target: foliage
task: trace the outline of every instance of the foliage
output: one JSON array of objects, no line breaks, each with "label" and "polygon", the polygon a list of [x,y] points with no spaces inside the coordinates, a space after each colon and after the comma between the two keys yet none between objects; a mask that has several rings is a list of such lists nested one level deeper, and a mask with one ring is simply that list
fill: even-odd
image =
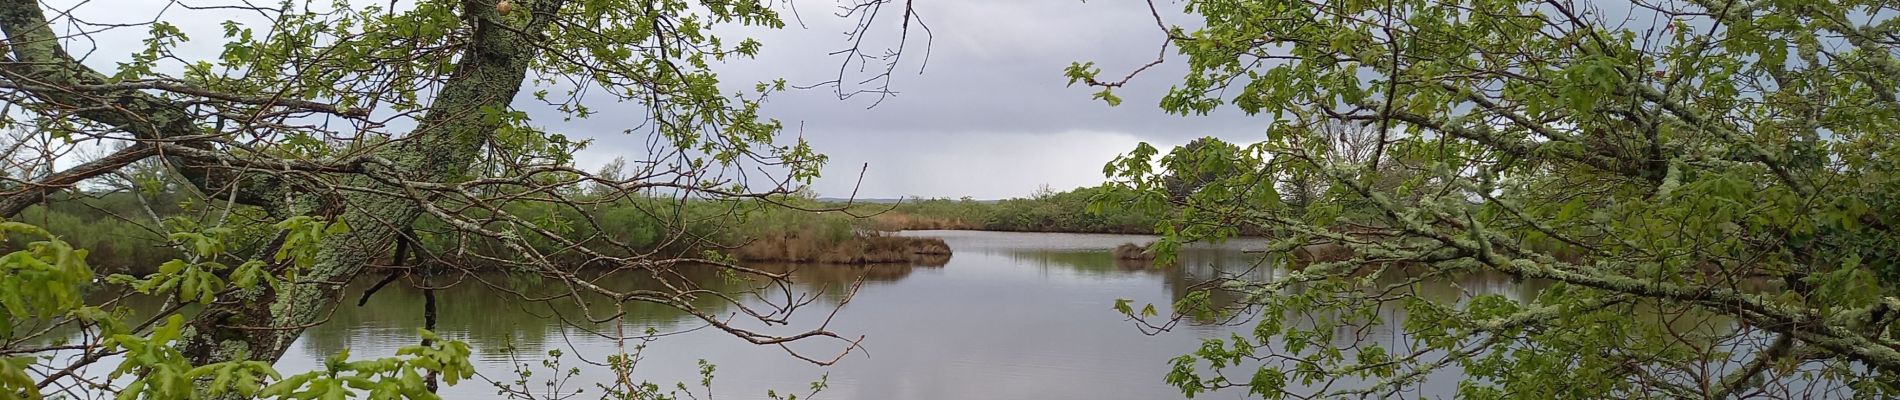
[{"label": "foliage", "polygon": [[[125,315],[109,312],[83,299],[95,287],[95,272],[87,260],[88,253],[35,225],[0,220],[0,230],[28,238],[22,249],[0,256],[0,303],[8,312],[1,336],[10,342],[32,337],[38,332],[15,332],[14,327],[49,322],[82,324],[105,338],[101,354],[123,354],[124,358],[108,378],[135,377],[117,390],[119,399],[160,399],[215,398],[228,394],[273,399],[343,398],[346,386],[367,391],[371,398],[435,399],[417,374],[441,374],[451,382],[471,375],[466,344],[458,341],[443,341],[424,330],[421,337],[438,341],[435,346],[409,346],[397,353],[408,357],[349,362],[345,352],[333,357],[327,370],[283,377],[265,361],[236,360],[194,365],[181,351],[178,341],[186,329],[184,314],[163,314],[163,323],[144,333],[131,329]],[[209,303],[220,293],[257,285],[260,280],[235,273],[231,288],[215,273],[227,269],[214,260],[227,256],[222,235],[184,232],[171,235],[195,251],[195,261],[174,258],[156,272],[141,278],[115,274],[110,280],[177,303]],[[37,383],[25,371],[35,357],[10,358],[0,373],[7,395],[38,399],[43,396]],[[297,252],[317,244],[315,238],[287,247]],[[318,236],[340,233],[332,228],[315,231]],[[280,274],[284,271],[255,271],[251,274]],[[256,260],[238,269],[259,268]]]},{"label": "foliage", "polygon": [[1130,233],[1152,233],[1159,218],[1163,214],[1144,210],[1124,208],[1112,203],[1102,206],[1091,207],[1092,203],[1101,192],[1101,188],[1080,188],[1066,192],[1052,193],[1026,199],[1010,199],[996,202],[994,211],[985,222],[986,229],[1013,231],[1096,232]]},{"label": "foliage", "polygon": [[[124,398],[431,398],[435,380],[452,384],[469,376],[467,345],[422,332],[421,342],[392,358],[352,361],[340,353],[319,372],[281,377],[268,366],[307,328],[324,324],[349,283],[370,275],[427,286],[432,276],[457,269],[498,268],[607,301],[601,308],[653,305],[676,308],[749,342],[779,344],[804,338],[839,339],[846,353],[856,346],[821,326],[781,336],[731,327],[735,315],[700,312],[706,302],[738,302],[744,292],[788,284],[787,278],[687,252],[727,243],[718,227],[811,183],[826,159],[761,112],[766,97],[788,88],[783,80],[732,87],[713,67],[759,55],[761,42],[735,34],[786,27],[780,3],[755,0],[427,0],[399,3],[291,0],[272,6],[167,7],[134,23],[98,25],[30,0],[0,0],[0,101],[5,165],[0,165],[0,218],[7,220],[0,297],[10,319],[0,353],[23,356],[0,363],[0,397],[36,397],[49,390],[109,392]],[[646,157],[596,173],[574,168],[575,153],[589,144],[564,130],[589,128],[566,122],[613,114],[628,134],[645,136]],[[764,282],[719,293],[678,283],[670,270],[683,262],[707,265]],[[603,285],[577,275],[593,264],[667,284],[636,289]],[[142,35],[130,55],[69,49],[114,33]],[[734,309],[768,323],[782,321],[803,303]],[[115,355],[127,356],[110,381],[75,375]],[[111,275],[97,280],[87,256],[109,257]],[[517,297],[526,302],[582,301],[583,296]],[[157,299],[157,310],[133,314],[128,303]]]},{"label": "foliage", "polygon": [[[13,219],[44,227],[65,238],[85,238],[76,245],[90,250],[89,260],[103,269],[111,271],[123,271],[129,268],[140,267],[148,270],[165,261],[180,257],[182,252],[165,245],[167,229],[146,215],[132,193],[113,192],[94,197],[77,198],[70,201],[59,201],[27,209]],[[185,211],[172,206],[155,209],[162,215],[184,215]],[[180,204],[182,199],[168,195],[155,198],[155,202],[174,205]]]},{"label": "foliage", "polygon": [[[1900,396],[1900,340],[1893,325],[1900,304],[1900,219],[1900,147],[1895,44],[1886,38],[1900,28],[1884,4],[1873,2],[1577,2],[1400,0],[1383,2],[1185,1],[1200,27],[1163,30],[1189,71],[1159,103],[1162,109],[1187,116],[1229,106],[1272,121],[1259,142],[1164,154],[1145,144],[1107,166],[1116,202],[1176,210],[1162,243],[1222,239],[1251,224],[1284,233],[1271,252],[1283,254],[1312,242],[1335,243],[1353,251],[1350,260],[1315,263],[1272,282],[1231,282],[1208,290],[1240,293],[1257,312],[1255,335],[1215,340],[1176,360],[1167,380],[1188,395],[1241,385],[1257,396],[1392,396],[1442,370],[1462,370],[1457,396],[1470,398],[1807,397],[1845,389],[1867,399]],[[1555,284],[1533,297],[1473,296],[1450,302],[1420,298],[1412,282],[1488,271]],[[1375,139],[1367,157],[1342,157],[1331,126],[1363,126]],[[1352,333],[1367,325],[1400,325],[1409,341],[1376,344]],[[1069,69],[1070,80],[1102,87],[1097,97],[1117,103],[1091,63]],[[1217,177],[1185,197],[1171,192],[1171,176]],[[1399,322],[1371,312],[1381,303],[1404,306],[1410,317]],[[1372,279],[1400,268],[1419,278],[1392,285]],[[1276,187],[1298,187],[1308,199],[1289,206]],[[1183,308],[1182,313],[1240,311]]]},{"label": "foliage", "polygon": [[[527,400],[568,398],[588,394],[589,388],[570,388],[570,379],[580,376],[581,370],[576,367],[563,367],[565,352],[554,348],[535,366],[517,359],[512,351],[508,353],[518,378],[509,382],[494,382],[497,392],[502,398]],[[696,364],[699,381],[690,386],[685,382],[676,382],[669,388],[650,381],[626,382],[616,385],[595,384],[594,390],[600,391],[599,398],[621,400],[683,400],[713,398],[712,387],[717,367],[701,358]],[[631,379],[632,371],[641,363],[642,355],[655,340],[651,337],[643,337],[630,344],[621,344],[631,349],[622,354],[610,355],[605,363],[623,380]],[[811,399],[828,387],[827,378],[822,376],[818,380],[810,383],[808,393],[789,392],[782,394],[775,390],[768,390],[764,397],[775,400]],[[545,378],[536,378],[536,373],[546,373]],[[659,332],[647,331],[648,336]]]}]

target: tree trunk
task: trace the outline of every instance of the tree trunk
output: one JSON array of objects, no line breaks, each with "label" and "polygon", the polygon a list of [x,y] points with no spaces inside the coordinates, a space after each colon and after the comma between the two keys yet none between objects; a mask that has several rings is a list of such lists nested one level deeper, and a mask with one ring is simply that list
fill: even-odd
[{"label": "tree trunk", "polygon": [[[192,321],[181,346],[195,364],[244,359],[274,362],[306,328],[321,323],[338,303],[343,287],[364,270],[368,262],[385,252],[399,232],[422,215],[425,199],[350,192],[346,194],[301,192],[264,174],[252,173],[239,182],[234,173],[209,162],[173,159],[170,164],[207,195],[228,189],[240,203],[265,206],[277,215],[335,215],[353,229],[324,239],[312,266],[276,289],[266,286],[224,294]],[[507,110],[517,94],[536,54],[535,37],[549,27],[565,0],[516,1],[513,16],[500,13],[494,0],[463,0],[462,20],[472,31],[452,73],[413,132],[401,142],[375,154],[395,165],[369,165],[381,176],[419,182],[451,182],[467,178],[482,151],[482,147],[501,123],[483,115]],[[36,0],[0,0],[0,30],[7,34],[0,48],[0,85],[21,90],[43,102],[39,106],[125,131],[142,140],[161,140],[214,133],[175,102],[131,88],[84,91],[71,89],[107,84],[107,77],[69,56]],[[403,193],[403,189],[360,175],[340,176],[350,185],[373,188],[388,193]],[[188,140],[179,144],[212,152],[220,151],[212,141]],[[31,200],[43,197],[58,187],[45,187],[18,197]],[[266,251],[256,257],[269,258],[273,252]]]},{"label": "tree trunk", "polygon": [[[334,199],[335,204],[303,206],[341,209],[340,219],[352,227],[349,232],[325,238],[311,268],[273,293],[267,287],[223,297],[194,320],[184,346],[186,355],[196,364],[242,359],[276,361],[305,328],[322,323],[343,295],[342,290],[373,258],[386,253],[400,231],[422,215],[422,199],[351,193]],[[536,50],[527,34],[544,29],[562,0],[546,0],[534,3],[532,18],[504,18],[495,8],[492,0],[464,1],[464,18],[474,26],[470,44],[462,54],[453,76],[437,95],[417,129],[403,142],[378,155],[401,167],[389,172],[417,182],[444,182],[460,179],[472,169],[486,140],[500,125],[483,117],[486,111],[500,112],[507,109],[520,89]],[[402,190],[358,177],[354,183],[398,192]],[[511,20],[520,24],[510,27],[495,26]]]}]

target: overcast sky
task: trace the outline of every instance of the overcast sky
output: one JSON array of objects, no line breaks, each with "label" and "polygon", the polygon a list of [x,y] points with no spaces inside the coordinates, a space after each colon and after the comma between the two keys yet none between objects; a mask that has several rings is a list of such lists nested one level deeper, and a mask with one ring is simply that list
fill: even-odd
[{"label": "overcast sky", "polygon": [[[1126,101],[1117,108],[1089,98],[1094,89],[1068,86],[1062,71],[1074,61],[1096,61],[1106,76],[1118,77],[1155,59],[1162,39],[1144,0],[941,0],[915,2],[916,12],[934,35],[928,38],[914,25],[904,58],[890,84],[896,94],[880,101],[868,94],[841,101],[831,87],[776,93],[765,106],[767,115],[787,124],[787,136],[801,134],[831,159],[814,188],[825,197],[849,196],[864,170],[857,196],[875,198],[910,196],[992,199],[1026,196],[1046,184],[1058,190],[1100,184],[1103,164],[1145,140],[1165,149],[1207,135],[1239,140],[1264,131],[1264,121],[1230,113],[1199,117],[1175,117],[1159,110],[1158,100],[1186,69],[1175,56],[1117,92]],[[798,13],[786,30],[758,32],[754,37],[766,44],[758,58],[721,65],[722,79],[739,91],[758,81],[784,78],[794,85],[836,80],[842,59],[829,54],[846,47],[846,32],[855,20],[836,17],[838,1],[796,1]],[[581,164],[600,164],[622,153],[640,154],[641,138],[617,134],[621,121],[598,117],[585,123],[595,143],[578,158]],[[865,51],[875,53],[896,45],[900,8],[885,9]],[[1161,0],[1167,24],[1194,26],[1174,4]],[[867,77],[853,69],[850,77]]]},{"label": "overcast sky", "polygon": [[[882,198],[905,196],[999,198],[1026,196],[1045,183],[1058,190],[1101,183],[1103,164],[1145,140],[1164,149],[1206,135],[1242,140],[1262,133],[1266,121],[1232,113],[1200,117],[1176,117],[1160,112],[1156,104],[1169,85],[1179,80],[1184,66],[1170,51],[1170,60],[1117,92],[1126,102],[1113,108],[1090,98],[1091,88],[1068,86],[1062,70],[1074,61],[1096,61],[1106,76],[1118,77],[1154,59],[1161,39],[1144,1],[1131,0],[938,0],[915,2],[917,15],[932,29],[933,38],[914,28],[905,60],[891,84],[896,94],[869,108],[875,98],[867,96],[840,101],[830,87],[775,94],[765,106],[768,115],[786,122],[788,136],[801,134],[832,160],[814,188],[823,196],[849,196],[862,168],[867,167],[858,196]],[[827,54],[844,47],[850,20],[836,17],[837,1],[800,0],[788,29],[754,34],[766,46],[758,59],[734,61],[717,67],[735,92],[759,81],[783,78],[796,85],[835,79],[841,58]],[[639,121],[619,121],[611,107],[595,107],[602,115],[576,123],[546,122],[550,129],[595,140],[577,161],[589,169],[622,154],[639,154],[645,138],[618,133]],[[203,51],[202,58],[216,57],[222,20],[243,16],[194,14],[174,7],[162,16],[196,38],[179,52]],[[166,2],[92,2],[73,11],[93,23],[133,23],[149,21]],[[145,29],[120,29],[103,35],[89,64],[108,69],[136,49]],[[887,8],[869,50],[879,51],[893,43],[900,10]],[[1167,24],[1194,26],[1171,1],[1160,0]],[[69,43],[75,52],[84,53],[91,43]]]},{"label": "overcast sky", "polygon": [[[1206,117],[1174,117],[1158,110],[1158,99],[1185,69],[1179,59],[1156,68],[1118,92],[1126,101],[1118,108],[1090,99],[1092,88],[1068,87],[1062,71],[1074,61],[1096,61],[1106,76],[1119,76],[1154,59],[1162,39],[1144,1],[1136,0],[958,0],[916,2],[917,12],[934,33],[927,64],[920,64],[924,44],[914,32],[909,52],[891,84],[898,94],[869,109],[870,97],[839,101],[831,91],[813,90],[776,97],[766,106],[772,114],[803,134],[832,159],[816,189],[829,197],[849,194],[860,170],[868,163],[860,195],[871,197],[909,196],[999,198],[1025,196],[1045,183],[1059,190],[1101,183],[1103,163],[1145,141],[1168,147],[1209,135],[1237,140],[1264,131],[1265,122],[1232,113]],[[843,47],[848,21],[831,16],[836,3],[806,0],[797,3],[806,26],[760,35],[767,48],[757,61],[726,73],[729,80],[782,76],[795,83],[824,81],[836,77],[839,60],[826,54]],[[1179,7],[1162,1],[1168,24],[1196,25],[1177,13]],[[878,38],[889,39],[896,27],[886,25]],[[613,151],[605,143],[595,151]]]}]

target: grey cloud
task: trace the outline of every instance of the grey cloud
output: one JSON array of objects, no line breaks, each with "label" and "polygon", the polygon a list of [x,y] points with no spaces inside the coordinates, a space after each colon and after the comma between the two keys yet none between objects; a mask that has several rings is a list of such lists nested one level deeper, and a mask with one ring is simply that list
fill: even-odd
[{"label": "grey cloud", "polygon": [[[1179,59],[1149,71],[1117,92],[1128,101],[1115,109],[1089,98],[1092,88],[1069,87],[1061,71],[1075,61],[1096,61],[1106,76],[1120,76],[1154,59],[1162,40],[1143,1],[1039,1],[977,0],[918,4],[919,12],[937,34],[922,75],[915,74],[922,46],[909,47],[911,64],[900,66],[894,89],[901,93],[870,110],[862,110],[863,100],[848,102],[861,107],[841,106],[821,92],[797,93],[777,99],[770,105],[779,117],[842,131],[941,133],[967,130],[1053,132],[1080,129],[1120,131],[1145,136],[1205,135],[1250,128],[1251,121],[1226,114],[1205,118],[1184,118],[1167,115],[1155,107],[1170,82],[1179,79],[1183,70]],[[838,60],[823,55],[835,45],[842,26],[821,27],[809,16],[810,29],[762,38],[767,42],[766,77],[776,73],[797,82],[829,79]],[[755,76],[755,70],[734,71],[733,77]],[[1187,22],[1185,17],[1175,15],[1169,23]]]},{"label": "grey cloud", "polygon": [[[1116,92],[1126,100],[1119,108],[1089,98],[1092,88],[1068,87],[1061,71],[1073,61],[1096,61],[1105,76],[1118,77],[1154,59],[1161,39],[1144,0],[942,0],[916,2],[919,14],[935,34],[927,49],[922,27],[913,27],[908,53],[891,81],[896,94],[872,109],[869,96],[840,101],[828,88],[777,93],[765,106],[768,116],[787,122],[787,136],[803,135],[833,160],[815,189],[827,196],[844,196],[855,188],[868,197],[927,196],[995,198],[1027,195],[1043,183],[1062,189],[1099,183],[1101,165],[1141,141],[1178,145],[1201,135],[1244,139],[1262,132],[1267,120],[1228,112],[1205,117],[1179,117],[1160,112],[1156,103],[1184,69],[1182,60],[1170,51],[1169,60]],[[786,29],[735,31],[731,34],[750,34],[766,44],[758,59],[730,61],[718,67],[732,92],[747,89],[755,82],[782,78],[799,85],[835,79],[841,59],[827,53],[843,48],[849,21],[832,15],[839,1],[796,1],[799,19]],[[576,161],[588,169],[621,155],[642,159],[647,137],[620,133],[642,122],[626,113],[639,105],[594,104],[602,114],[586,120],[562,121],[559,114],[528,100],[518,105],[551,130],[596,141]],[[262,30],[266,25],[254,15],[171,9],[161,18],[184,29],[195,40],[177,49],[183,59],[215,58],[222,41],[219,22],[234,18]],[[76,53],[96,49],[88,64],[109,69],[138,48],[146,33],[142,28],[114,29],[96,35],[97,42],[70,43]],[[119,5],[85,4],[73,9],[74,15],[93,23],[136,23],[150,20],[164,2]],[[886,8],[866,50],[876,52],[895,43],[899,11]],[[1173,4],[1161,5],[1168,25],[1195,25]],[[861,187],[855,185],[860,166],[871,164]],[[867,75],[854,70],[846,78],[854,81]]]},{"label": "grey cloud", "polygon": [[[1116,93],[1126,101],[1116,108],[1090,98],[1093,88],[1069,87],[1061,71],[1075,61],[1095,61],[1106,77],[1119,77],[1155,59],[1162,38],[1144,1],[1014,0],[919,1],[917,11],[936,35],[927,49],[919,29],[914,26],[905,64],[899,66],[891,88],[899,93],[868,109],[869,95],[841,101],[827,88],[778,93],[767,103],[768,116],[780,119],[833,159],[815,188],[826,196],[843,196],[855,189],[865,197],[925,196],[994,198],[1024,196],[1043,184],[1062,189],[1101,183],[1101,165],[1143,140],[1172,146],[1202,136],[1244,138],[1264,130],[1266,120],[1229,111],[1199,118],[1168,115],[1157,108],[1161,95],[1184,73],[1183,61],[1170,50],[1166,64],[1151,69]],[[835,79],[841,59],[826,54],[842,48],[848,22],[830,15],[829,3],[799,2],[805,26],[756,34],[766,47],[759,59],[722,65],[723,78],[737,89],[756,81],[784,78],[796,85]],[[875,30],[867,53],[889,46],[897,31],[895,12],[887,9],[885,24]],[[1164,17],[1169,25],[1194,25],[1173,6],[1163,4]],[[597,143],[598,151],[613,152],[620,140],[610,136]],[[856,184],[860,166],[870,164],[861,187]],[[853,69],[846,82],[868,76]]]}]

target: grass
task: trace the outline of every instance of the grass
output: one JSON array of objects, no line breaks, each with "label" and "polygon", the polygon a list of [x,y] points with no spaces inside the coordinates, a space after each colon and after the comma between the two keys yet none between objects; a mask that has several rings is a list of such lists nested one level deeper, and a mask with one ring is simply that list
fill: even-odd
[{"label": "grass", "polygon": [[[582,240],[585,247],[612,256],[698,257],[708,250],[724,251],[741,260],[857,264],[905,262],[942,266],[951,251],[941,240],[894,236],[859,227],[876,221],[855,219],[845,214],[796,211],[754,201],[676,201],[672,199],[628,197],[609,202],[591,203],[575,207],[526,202],[505,205],[506,212],[572,239]],[[154,205],[150,212],[131,193],[115,192],[58,200],[30,208],[13,220],[40,225],[91,253],[87,260],[102,271],[141,274],[153,272],[160,263],[184,256],[166,241],[167,234],[217,226],[236,229],[234,236],[261,243],[231,243],[233,256],[251,255],[276,235],[271,220],[248,212],[207,212],[189,205],[194,202],[181,194],[162,193],[147,203]],[[515,252],[491,238],[462,234],[426,215],[414,225],[416,235],[435,259],[477,269],[499,269]],[[593,256],[537,235],[525,235],[529,247],[554,262],[578,264],[599,261]],[[20,249],[24,241],[0,240],[0,255]],[[809,199],[785,198],[772,201],[811,207],[820,206]],[[936,228],[964,228],[953,221],[931,223]],[[470,209],[468,217],[482,218],[485,211]],[[921,221],[899,221],[892,224],[919,225]],[[166,222],[158,223],[150,216],[155,213]]]}]

